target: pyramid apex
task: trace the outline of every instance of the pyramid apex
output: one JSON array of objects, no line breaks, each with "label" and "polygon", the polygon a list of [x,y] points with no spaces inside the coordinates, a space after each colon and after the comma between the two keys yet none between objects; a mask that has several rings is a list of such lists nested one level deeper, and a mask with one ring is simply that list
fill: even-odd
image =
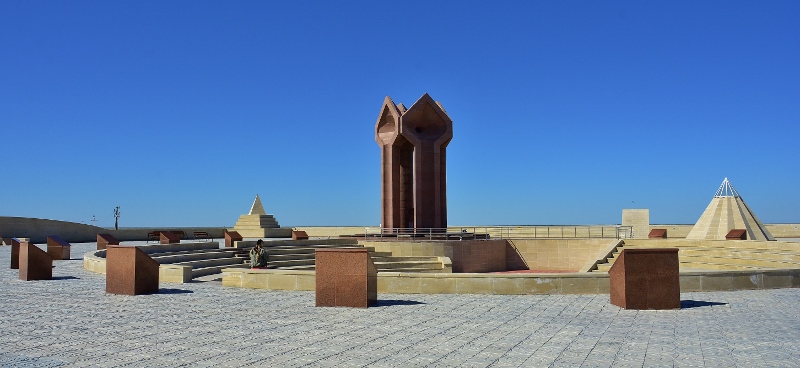
[{"label": "pyramid apex", "polygon": [[249,215],[266,215],[266,213],[263,206],[261,201],[259,195],[257,194],[249,212]]},{"label": "pyramid apex", "polygon": [[721,185],[713,197],[735,197],[737,198],[741,196],[738,193],[734,188],[729,181],[727,177],[725,177]]}]

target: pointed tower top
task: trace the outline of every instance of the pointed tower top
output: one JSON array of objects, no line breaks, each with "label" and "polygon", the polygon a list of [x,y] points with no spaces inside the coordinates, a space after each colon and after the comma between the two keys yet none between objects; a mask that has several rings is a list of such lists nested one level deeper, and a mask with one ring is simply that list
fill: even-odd
[{"label": "pointed tower top", "polygon": [[266,215],[266,213],[263,206],[259,196],[257,194],[250,210],[249,215]]},{"label": "pointed tower top", "polygon": [[741,196],[738,193],[734,188],[729,181],[727,177],[726,177],[717,191],[713,197],[733,197],[737,198]]}]

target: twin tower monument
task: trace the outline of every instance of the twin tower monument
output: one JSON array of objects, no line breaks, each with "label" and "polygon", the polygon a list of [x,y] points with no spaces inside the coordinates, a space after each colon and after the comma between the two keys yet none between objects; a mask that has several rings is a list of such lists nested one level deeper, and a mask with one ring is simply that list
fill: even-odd
[{"label": "twin tower monument", "polygon": [[407,109],[403,104],[395,104],[388,95],[385,99],[375,127],[375,139],[381,149],[382,227],[388,229],[415,228],[413,229],[432,228],[442,229],[447,227],[446,176],[446,148],[453,136],[452,121],[440,103],[434,100],[426,93]]}]

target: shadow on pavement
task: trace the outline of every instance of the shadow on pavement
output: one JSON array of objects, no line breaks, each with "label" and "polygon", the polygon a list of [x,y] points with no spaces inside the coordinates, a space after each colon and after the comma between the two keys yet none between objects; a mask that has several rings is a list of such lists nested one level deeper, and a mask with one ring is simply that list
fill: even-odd
[{"label": "shadow on pavement", "polygon": [[159,289],[158,294],[187,294],[192,293],[194,292],[190,290],[176,289],[163,288]]},{"label": "shadow on pavement", "polygon": [[379,307],[382,306],[408,305],[419,305],[424,304],[426,303],[416,301],[408,300],[377,300],[377,301],[373,306]]},{"label": "shadow on pavement", "polygon": [[688,300],[682,300],[681,303],[681,309],[700,307],[712,306],[727,305],[727,303],[715,302],[704,301]]},{"label": "shadow on pavement", "polygon": [[80,279],[80,278],[72,276],[58,276],[56,277],[52,277],[51,280],[76,280]]}]

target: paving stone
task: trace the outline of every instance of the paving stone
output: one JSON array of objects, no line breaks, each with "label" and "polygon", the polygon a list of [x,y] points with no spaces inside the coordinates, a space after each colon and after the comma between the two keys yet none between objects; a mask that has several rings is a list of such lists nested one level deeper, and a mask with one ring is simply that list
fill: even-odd
[{"label": "paving stone", "polygon": [[[682,293],[684,309],[665,311],[623,310],[610,304],[608,295],[379,295],[379,299],[410,301],[418,304],[387,304],[366,309],[314,308],[314,292],[290,292],[228,288],[214,282],[159,285],[172,292],[138,296],[105,295],[105,277],[83,270],[82,260],[55,261],[52,280],[21,282],[15,270],[0,269],[0,366],[136,366],[289,366],[451,367],[455,366],[494,367],[560,366],[603,367],[620,366],[711,367],[743,366],[798,367],[800,343],[795,337],[800,328],[800,288],[725,292]],[[75,244],[71,250],[77,255],[94,249],[94,243]],[[10,249],[0,247],[0,264],[9,264]]]}]

